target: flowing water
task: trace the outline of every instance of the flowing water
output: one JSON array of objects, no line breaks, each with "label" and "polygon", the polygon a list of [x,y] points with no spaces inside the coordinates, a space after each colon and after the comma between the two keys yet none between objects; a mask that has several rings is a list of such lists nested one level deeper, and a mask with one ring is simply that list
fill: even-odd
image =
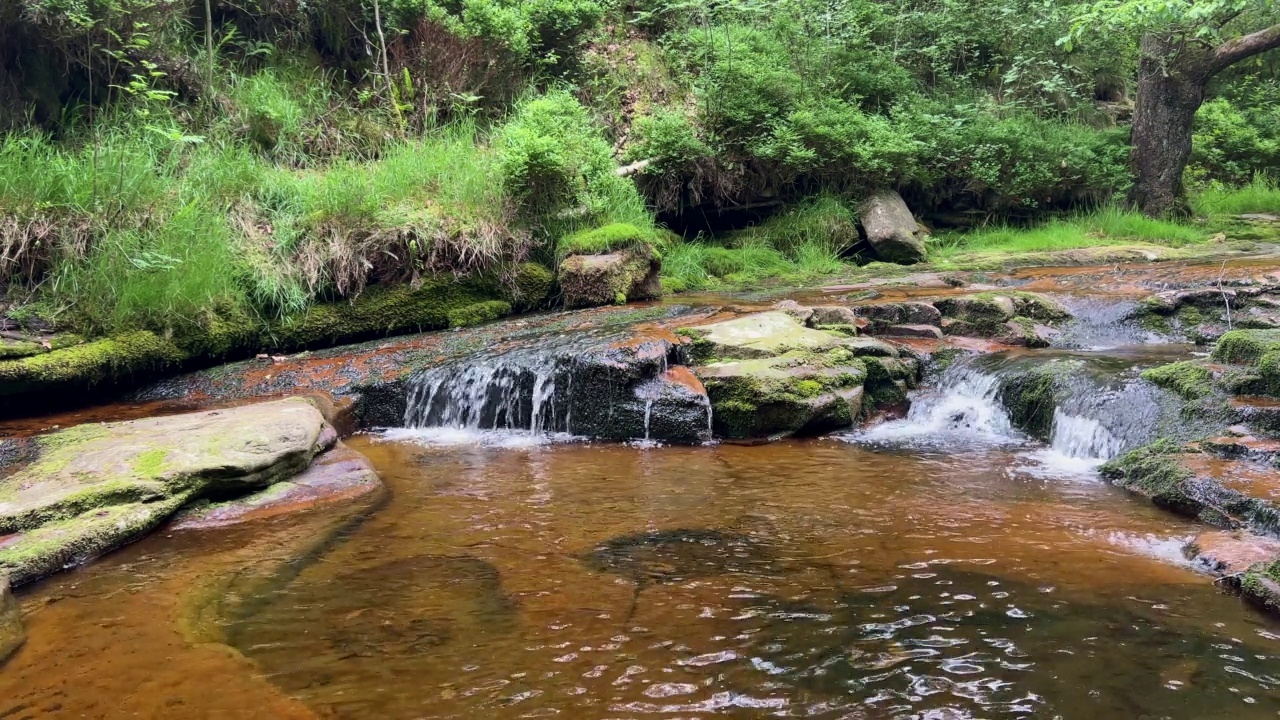
[{"label": "flowing water", "polygon": [[[657,447],[581,441],[574,433],[572,365],[561,355],[536,351],[479,358],[415,376],[404,426],[347,440],[377,466],[389,492],[370,501],[214,531],[161,531],[126,549],[21,591],[29,641],[0,672],[0,719],[82,717],[466,719],[560,717],[576,720],[730,718],[1087,718],[1280,718],[1280,625],[1219,592],[1184,561],[1180,548],[1201,529],[1109,487],[1095,474],[1098,463],[1147,440],[1168,416],[1162,395],[1137,379],[1138,369],[1186,348],[1138,349],[1100,339],[1030,356],[1011,353],[955,363],[916,394],[907,417],[836,437],[766,444]],[[1043,443],[1016,430],[999,396],[1010,374],[1047,356],[1080,364]],[[1076,337],[1124,339],[1123,334],[1090,330]],[[646,440],[652,401],[642,388]]]}]

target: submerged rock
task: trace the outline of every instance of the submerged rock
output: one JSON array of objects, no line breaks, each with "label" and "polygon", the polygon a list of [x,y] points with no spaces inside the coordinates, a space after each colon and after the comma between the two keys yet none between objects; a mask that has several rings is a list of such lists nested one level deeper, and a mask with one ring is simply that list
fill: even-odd
[{"label": "submerged rock", "polygon": [[901,264],[913,264],[925,261],[927,257],[922,228],[917,223],[902,197],[895,191],[878,192],[865,201],[861,209],[861,220],[869,243],[880,260]]},{"label": "submerged rock", "polygon": [[25,635],[22,623],[21,610],[11,591],[8,577],[0,573],[0,666],[24,643]]},{"label": "submerged rock", "polygon": [[642,586],[648,584],[678,582],[693,578],[717,576],[731,573],[767,570],[778,558],[766,548],[744,534],[708,529],[676,529],[649,532],[617,537],[602,543],[579,557],[582,563],[593,570],[617,575]]},{"label": "submerged rock", "polygon": [[315,455],[336,442],[336,435],[315,406],[300,398],[212,411],[97,425],[83,425],[36,438],[36,459],[0,481],[0,535],[16,535],[0,547],[0,572],[8,572],[13,583],[21,585],[138,539],[189,501],[204,498],[225,498],[263,488],[303,471]]},{"label": "submerged rock", "polygon": [[656,298],[662,295],[659,279],[660,261],[656,253],[637,250],[621,250],[613,253],[594,255],[576,255],[565,258],[560,264],[559,281],[563,292],[565,308],[578,308],[623,303],[630,301]]}]

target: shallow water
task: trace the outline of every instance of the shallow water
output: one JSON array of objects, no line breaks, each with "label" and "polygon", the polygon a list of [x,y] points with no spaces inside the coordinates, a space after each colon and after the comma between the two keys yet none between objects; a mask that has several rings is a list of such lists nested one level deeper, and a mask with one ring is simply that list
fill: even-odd
[{"label": "shallow water", "polygon": [[390,498],[355,515],[311,514],[215,533],[161,533],[92,565],[48,580],[24,595],[30,642],[0,673],[0,717],[667,718],[726,717],[920,717],[1253,718],[1280,714],[1280,628],[1218,592],[1182,563],[1177,548],[1196,530],[1082,473],[1049,477],[1035,472],[1035,445],[954,443],[946,449],[864,443],[857,437],[745,446],[642,448],[595,444],[443,444],[402,434],[356,437],[349,443],[372,458],[390,488]]}]

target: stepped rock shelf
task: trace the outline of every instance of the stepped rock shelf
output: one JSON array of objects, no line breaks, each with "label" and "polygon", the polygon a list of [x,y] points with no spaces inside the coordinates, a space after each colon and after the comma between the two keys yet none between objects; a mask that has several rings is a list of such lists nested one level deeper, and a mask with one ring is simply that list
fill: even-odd
[{"label": "stepped rock shelf", "polygon": [[[1279,328],[1280,282],[1266,263],[1248,261],[1225,267],[1081,268],[943,276],[928,272],[898,280],[765,297],[717,298],[710,304],[624,306],[539,314],[450,332],[421,334],[235,364],[173,377],[133,392],[122,404],[43,419],[0,423],[0,538],[0,660],[22,651],[25,634],[11,590],[108,553],[162,526],[172,533],[217,533],[247,523],[292,523],[315,508],[338,508],[348,518],[385,500],[375,465],[338,438],[374,428],[455,429],[683,445],[812,436],[901,422],[942,434],[981,423],[983,411],[998,414],[1012,443],[1041,443],[1074,457],[1110,461],[1100,472],[1108,482],[1205,526],[1185,545],[1188,558],[1262,608],[1280,614],[1280,434]],[[1095,348],[1110,344],[1145,347],[1140,362]],[[325,539],[300,544],[298,552],[322,553]],[[1214,343],[1206,358],[1180,342]],[[212,606],[231,613],[217,584]]]}]

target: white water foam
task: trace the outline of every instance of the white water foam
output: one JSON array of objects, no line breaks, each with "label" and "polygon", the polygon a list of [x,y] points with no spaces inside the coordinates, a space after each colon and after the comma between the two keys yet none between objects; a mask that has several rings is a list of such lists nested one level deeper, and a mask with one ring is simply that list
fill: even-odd
[{"label": "white water foam", "polygon": [[868,443],[936,446],[956,444],[1006,445],[1023,443],[1027,440],[1011,426],[1008,414],[997,398],[999,388],[998,377],[971,367],[956,366],[943,375],[935,389],[915,394],[907,417],[901,420],[887,422],[847,437],[851,440]]},{"label": "white water foam", "polygon": [[422,428],[389,428],[380,432],[379,438],[386,441],[410,443],[433,448],[454,448],[467,447],[505,449],[524,449],[564,443],[581,442],[584,438],[566,433],[551,433],[522,430],[485,430],[470,428],[442,427]]}]

